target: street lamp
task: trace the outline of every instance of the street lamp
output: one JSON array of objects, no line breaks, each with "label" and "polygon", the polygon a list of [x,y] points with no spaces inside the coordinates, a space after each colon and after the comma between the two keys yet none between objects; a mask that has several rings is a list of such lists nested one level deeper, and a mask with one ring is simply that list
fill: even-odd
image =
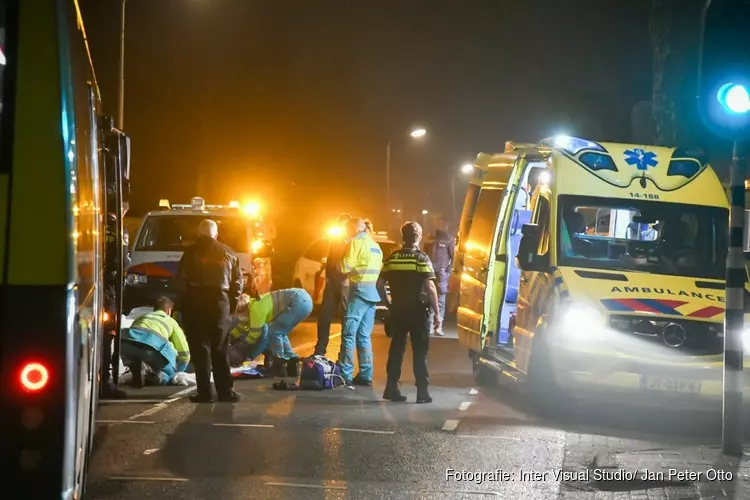
[{"label": "street lamp", "polygon": [[426,225],[428,210],[424,209],[422,210],[423,222],[422,226],[423,230],[423,234],[426,230],[427,223]]},{"label": "street lamp", "polygon": [[474,168],[473,164],[467,163],[463,165],[462,164],[461,171],[462,173],[467,174],[472,173],[474,169]]},{"label": "street lamp", "polygon": [[[390,187],[390,165],[391,149],[392,141],[388,141],[386,151],[386,205],[388,210],[391,206]],[[426,129],[422,128],[417,128],[412,130],[409,134],[411,138],[418,139],[423,137],[427,134]],[[388,228],[390,231],[390,216],[389,218]]]}]

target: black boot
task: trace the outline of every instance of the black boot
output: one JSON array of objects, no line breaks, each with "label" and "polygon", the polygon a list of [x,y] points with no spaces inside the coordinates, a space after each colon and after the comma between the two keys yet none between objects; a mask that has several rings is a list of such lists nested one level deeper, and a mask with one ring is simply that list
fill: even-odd
[{"label": "black boot", "polygon": [[286,376],[296,378],[299,376],[299,358],[295,357],[286,361]]},{"label": "black boot", "polygon": [[127,395],[124,391],[118,388],[111,380],[107,380],[102,386],[100,392],[100,397],[103,399],[126,399]]},{"label": "black boot", "polygon": [[433,400],[429,394],[428,389],[426,385],[422,386],[417,386],[417,397],[416,402],[420,404],[425,403],[431,403]]},{"label": "black boot", "polygon": [[384,391],[383,395],[383,399],[394,402],[404,402],[408,399],[400,391],[398,384],[394,384],[388,383]]},{"label": "black boot", "polygon": [[233,390],[232,390],[227,394],[219,395],[218,397],[218,401],[221,402],[225,402],[232,403],[239,402],[241,398],[241,396]]},{"label": "black boot", "polygon": [[287,360],[274,356],[272,359],[270,373],[271,377],[284,378],[287,376]]},{"label": "black boot", "polygon": [[198,393],[192,394],[189,398],[189,400],[194,403],[213,403],[213,395],[210,393],[202,393],[196,392]]},{"label": "black boot", "polygon": [[352,381],[352,384],[356,386],[369,387],[373,386],[372,385],[372,381],[362,378],[359,374],[357,375],[356,375]]}]

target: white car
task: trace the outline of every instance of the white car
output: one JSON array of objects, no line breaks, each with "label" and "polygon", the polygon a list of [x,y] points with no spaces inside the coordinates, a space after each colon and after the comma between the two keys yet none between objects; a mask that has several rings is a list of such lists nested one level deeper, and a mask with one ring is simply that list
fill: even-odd
[{"label": "white car", "polygon": [[[295,287],[304,289],[311,295],[315,306],[319,306],[322,302],[325,285],[325,265],[329,249],[329,238],[325,237],[313,241],[298,260],[295,265],[293,281]],[[380,245],[384,259],[400,248],[398,244],[391,240],[383,233],[377,233],[372,237]],[[386,308],[382,304],[377,306],[380,313]]]}]

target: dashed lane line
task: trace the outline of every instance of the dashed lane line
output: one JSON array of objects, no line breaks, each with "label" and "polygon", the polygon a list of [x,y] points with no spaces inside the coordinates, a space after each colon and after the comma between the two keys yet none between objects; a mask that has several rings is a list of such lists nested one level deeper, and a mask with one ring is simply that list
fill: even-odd
[{"label": "dashed lane line", "polygon": [[467,411],[471,404],[471,402],[462,402],[459,407],[459,411]]},{"label": "dashed lane line", "polygon": [[96,420],[95,423],[100,424],[155,424],[155,421],[132,420]]},{"label": "dashed lane line", "polygon": [[123,481],[153,481],[176,482],[187,482],[190,480],[188,478],[176,477],[159,477],[137,476],[115,476],[109,478],[110,480]]},{"label": "dashed lane line", "polygon": [[501,496],[499,492],[490,491],[484,492],[469,490],[463,490],[445,489],[441,490],[437,489],[422,489],[417,493],[424,494],[428,493],[433,494],[438,494],[453,495],[457,494],[468,495],[493,496]]},{"label": "dashed lane line", "polygon": [[476,395],[480,392],[477,389],[473,388],[471,388],[469,392],[469,395]]},{"label": "dashed lane line", "polygon": [[391,435],[395,433],[395,431],[391,431],[371,430],[363,429],[341,428],[332,428],[331,431],[342,432],[348,432],[367,433],[372,434]]},{"label": "dashed lane line", "polygon": [[268,486],[286,487],[295,488],[320,489],[327,490],[347,490],[347,486],[335,485],[323,485],[301,484],[295,483],[273,482],[266,482],[265,485]]},{"label": "dashed lane line", "polygon": [[266,424],[250,424],[228,423],[213,423],[212,426],[221,427],[233,427],[256,428],[274,428],[274,425]]},{"label": "dashed lane line", "polygon": [[472,439],[470,438],[479,439],[495,439],[502,440],[517,441],[521,441],[521,439],[516,437],[504,436],[482,435],[475,435],[457,434],[456,436],[459,438],[463,438]]},{"label": "dashed lane line", "polygon": [[164,409],[176,401],[190,394],[196,390],[196,387],[190,387],[174,394],[171,398],[159,403],[148,409],[135,415],[131,416],[128,420],[137,420],[137,419],[153,415]]},{"label": "dashed lane line", "polygon": [[101,399],[100,403],[104,405],[115,404],[156,404],[164,401],[157,399],[120,399],[116,400],[112,399]]},{"label": "dashed lane line", "polygon": [[453,432],[458,426],[460,421],[458,420],[447,420],[442,428],[443,431]]}]

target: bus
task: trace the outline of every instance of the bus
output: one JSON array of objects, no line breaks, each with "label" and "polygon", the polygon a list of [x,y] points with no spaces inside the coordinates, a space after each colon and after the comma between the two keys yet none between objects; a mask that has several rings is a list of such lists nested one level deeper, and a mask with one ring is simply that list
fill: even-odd
[{"label": "bus", "polygon": [[122,221],[122,206],[128,197],[129,140],[102,115],[101,100],[78,0],[0,0],[0,235],[0,385],[2,421],[0,452],[3,456],[5,488],[13,498],[55,499],[79,499],[83,496],[98,401],[103,336],[118,329],[122,283]]}]

